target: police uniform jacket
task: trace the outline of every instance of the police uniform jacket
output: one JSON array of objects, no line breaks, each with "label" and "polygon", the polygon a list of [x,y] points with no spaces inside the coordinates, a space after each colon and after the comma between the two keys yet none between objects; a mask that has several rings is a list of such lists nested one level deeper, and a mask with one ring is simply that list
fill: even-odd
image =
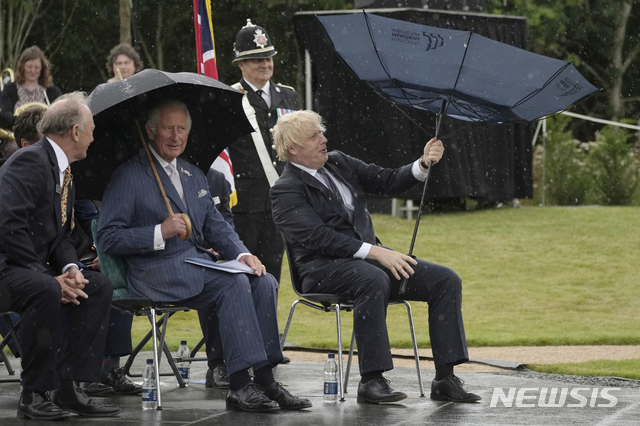
[{"label": "police uniform jacket", "polygon": [[[241,213],[259,212],[270,210],[269,189],[270,188],[251,135],[246,135],[229,146],[230,156],[232,163],[238,199],[237,205],[233,207],[234,212]],[[300,98],[295,90],[290,87],[270,82],[271,107],[268,107],[264,99],[251,88],[243,78],[240,83],[233,86],[245,92],[256,113],[256,119],[261,132],[264,144],[279,175],[282,171],[285,164],[277,160],[276,151],[270,130],[275,126],[278,118],[278,109],[300,110],[301,106]]]}]

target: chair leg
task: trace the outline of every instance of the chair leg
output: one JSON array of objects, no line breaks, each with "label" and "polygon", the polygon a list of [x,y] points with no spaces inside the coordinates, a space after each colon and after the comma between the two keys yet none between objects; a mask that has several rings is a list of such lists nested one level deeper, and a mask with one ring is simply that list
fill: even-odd
[{"label": "chair leg", "polygon": [[347,367],[345,376],[344,387],[344,393],[348,393],[347,388],[348,390],[348,384],[350,372],[352,361],[354,349],[355,341],[355,330],[352,330],[352,334],[350,348]]},{"label": "chair leg", "polygon": [[[17,332],[20,326],[20,321],[17,321],[14,325],[11,320],[11,314],[8,313],[3,315],[3,319],[7,328],[8,333],[5,337],[0,344],[0,356],[5,364],[7,370],[9,375],[13,376],[17,373],[12,366],[8,357],[5,352],[4,348],[8,345],[9,341],[13,340],[19,355],[22,356],[22,350],[18,339]],[[3,382],[20,382],[20,377],[14,379],[9,379],[1,381]],[[14,354],[15,357],[18,354]]]},{"label": "chair leg", "polygon": [[126,375],[130,377],[141,377],[143,374],[133,374],[130,370],[133,363],[136,357],[139,353],[142,350],[149,340],[155,336],[154,332],[153,319],[149,318],[152,328],[141,340],[138,344],[132,351],[123,367],[123,370]]},{"label": "chair leg", "polygon": [[154,360],[156,381],[157,391],[157,399],[158,403],[157,410],[162,410],[161,399],[161,387],[159,369],[158,339],[156,325],[156,311],[154,307],[150,308],[152,325],[153,343],[153,354]]},{"label": "chair leg", "polygon": [[408,316],[412,340],[417,373],[419,384],[420,392],[420,396],[424,397],[425,395],[422,377],[417,344],[416,339],[413,319],[411,306],[407,301],[403,301],[407,309]]},{"label": "chair leg", "polygon": [[195,358],[195,357],[200,349],[204,344],[205,342],[205,338],[203,337],[199,342],[199,343],[195,345],[190,354],[190,358]]},{"label": "chair leg", "polygon": [[345,393],[343,385],[344,385],[343,367],[342,348],[341,322],[340,312],[341,308],[340,304],[335,305],[336,309],[337,330],[338,346],[338,389],[340,397],[340,401],[345,401],[344,394]]},{"label": "chair leg", "polygon": [[280,344],[281,349],[283,348],[285,343],[295,310],[296,306],[300,303],[300,299],[293,301],[290,311],[287,322],[284,329],[283,333],[281,337]]},{"label": "chair leg", "polygon": [[[280,340],[280,346],[281,350],[283,349],[285,342],[286,344],[286,339],[292,320],[295,310],[296,306],[300,303],[300,299],[293,301],[290,311],[284,330]],[[277,369],[278,365],[276,365],[273,369],[273,375],[275,376]]]},{"label": "chair leg", "polygon": [[[186,384],[182,378],[173,358],[173,356],[165,342],[165,339],[167,331],[168,322],[170,318],[175,312],[166,312],[163,316],[162,328],[160,332],[159,342],[159,346],[165,354],[167,361],[173,373],[173,375],[176,379],[180,388],[186,387]],[[159,355],[159,363],[161,356],[161,352]]]}]

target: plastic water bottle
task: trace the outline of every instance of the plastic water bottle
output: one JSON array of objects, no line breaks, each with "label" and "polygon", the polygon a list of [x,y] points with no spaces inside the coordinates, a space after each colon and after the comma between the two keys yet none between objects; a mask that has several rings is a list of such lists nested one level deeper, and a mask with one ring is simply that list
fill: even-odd
[{"label": "plastic water bottle", "polygon": [[142,410],[152,410],[157,408],[157,386],[155,374],[155,370],[153,362],[153,359],[147,359],[145,368],[143,372],[143,381],[142,404]]},{"label": "plastic water bottle", "polygon": [[326,362],[324,366],[324,403],[336,403],[337,399],[338,384],[337,381],[337,372],[338,368],[335,359],[335,354],[330,353]]},{"label": "plastic water bottle", "polygon": [[[179,362],[177,367],[180,374],[186,386],[188,386],[190,378],[190,367],[191,361],[183,361]],[[182,358],[190,358],[190,351],[187,345],[187,341],[183,339],[177,353],[177,357]]]}]

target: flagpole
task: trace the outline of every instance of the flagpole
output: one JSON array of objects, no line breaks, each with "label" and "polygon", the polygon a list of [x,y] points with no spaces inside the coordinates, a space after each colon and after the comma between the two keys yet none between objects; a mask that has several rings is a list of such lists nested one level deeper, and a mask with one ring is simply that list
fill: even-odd
[{"label": "flagpole", "polygon": [[[427,172],[424,183],[421,199],[420,207],[417,214],[415,225],[408,255],[413,257],[413,251],[423,208],[426,200],[426,194],[428,182],[432,167],[433,161],[429,159]],[[440,111],[436,114],[436,122],[435,137],[437,140],[447,101],[443,101]],[[399,295],[405,294],[407,286],[408,279],[403,277],[401,281],[398,293]]]}]

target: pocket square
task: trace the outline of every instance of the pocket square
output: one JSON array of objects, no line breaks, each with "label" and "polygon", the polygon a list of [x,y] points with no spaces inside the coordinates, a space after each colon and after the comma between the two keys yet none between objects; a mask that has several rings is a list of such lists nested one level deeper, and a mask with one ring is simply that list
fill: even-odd
[{"label": "pocket square", "polygon": [[207,195],[208,194],[207,190],[203,189],[201,189],[198,193],[198,198],[201,198]]}]

